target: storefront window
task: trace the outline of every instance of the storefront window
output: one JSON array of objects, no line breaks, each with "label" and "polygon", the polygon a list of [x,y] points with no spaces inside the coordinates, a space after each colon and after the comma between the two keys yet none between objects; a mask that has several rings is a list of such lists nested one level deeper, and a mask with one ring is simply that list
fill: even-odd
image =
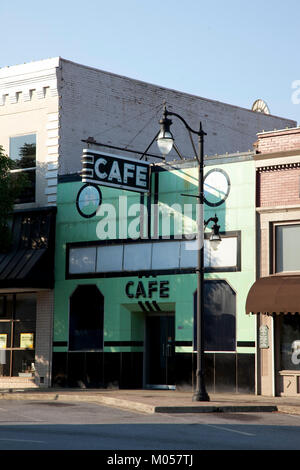
[{"label": "storefront window", "polygon": [[32,376],[35,369],[34,365],[35,349],[36,313],[36,299],[35,294],[29,293],[22,293],[18,294],[0,294],[0,376]]},{"label": "storefront window", "polygon": [[279,320],[280,324],[280,336],[281,340],[280,351],[280,364],[281,370],[300,370],[300,315],[298,314],[293,315],[288,314],[280,316]]}]

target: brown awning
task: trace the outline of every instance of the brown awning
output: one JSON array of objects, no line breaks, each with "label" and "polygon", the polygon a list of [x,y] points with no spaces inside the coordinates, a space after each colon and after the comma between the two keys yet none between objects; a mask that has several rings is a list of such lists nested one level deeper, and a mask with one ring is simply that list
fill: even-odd
[{"label": "brown awning", "polygon": [[300,275],[291,274],[289,275],[273,275],[261,278],[253,284],[248,294],[246,302],[246,314],[252,313],[275,314],[300,313]]}]

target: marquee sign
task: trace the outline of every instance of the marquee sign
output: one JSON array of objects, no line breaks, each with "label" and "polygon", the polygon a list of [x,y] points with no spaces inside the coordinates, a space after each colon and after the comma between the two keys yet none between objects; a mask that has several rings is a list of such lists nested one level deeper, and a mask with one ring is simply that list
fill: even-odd
[{"label": "marquee sign", "polygon": [[140,192],[148,192],[150,189],[150,163],[136,159],[126,158],[107,153],[86,149],[83,150],[82,162],[83,166],[81,174],[83,183],[90,183]]}]

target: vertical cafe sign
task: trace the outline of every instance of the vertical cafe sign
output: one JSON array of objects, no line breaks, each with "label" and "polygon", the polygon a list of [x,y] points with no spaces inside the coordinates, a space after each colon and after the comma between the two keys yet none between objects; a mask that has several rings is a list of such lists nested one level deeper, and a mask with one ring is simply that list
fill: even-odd
[{"label": "vertical cafe sign", "polygon": [[141,162],[140,160],[127,158],[89,149],[84,149],[82,159],[82,170],[81,174],[82,178],[82,182],[113,187],[138,192],[148,192],[150,188],[150,163],[145,161]]}]

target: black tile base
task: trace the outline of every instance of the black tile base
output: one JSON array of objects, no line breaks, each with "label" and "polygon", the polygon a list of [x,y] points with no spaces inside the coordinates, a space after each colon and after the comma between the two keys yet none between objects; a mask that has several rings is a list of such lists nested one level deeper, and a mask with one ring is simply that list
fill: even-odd
[{"label": "black tile base", "polygon": [[[143,387],[143,352],[102,353],[63,352],[65,353],[53,353],[52,385],[56,387],[105,388],[111,388],[130,389]],[[254,393],[255,387],[255,354],[237,354],[207,353],[205,357],[205,384],[208,393],[236,392],[241,393]],[[188,353],[177,353],[175,357],[175,384],[178,389],[191,389],[195,384],[196,362],[196,354]]]}]

